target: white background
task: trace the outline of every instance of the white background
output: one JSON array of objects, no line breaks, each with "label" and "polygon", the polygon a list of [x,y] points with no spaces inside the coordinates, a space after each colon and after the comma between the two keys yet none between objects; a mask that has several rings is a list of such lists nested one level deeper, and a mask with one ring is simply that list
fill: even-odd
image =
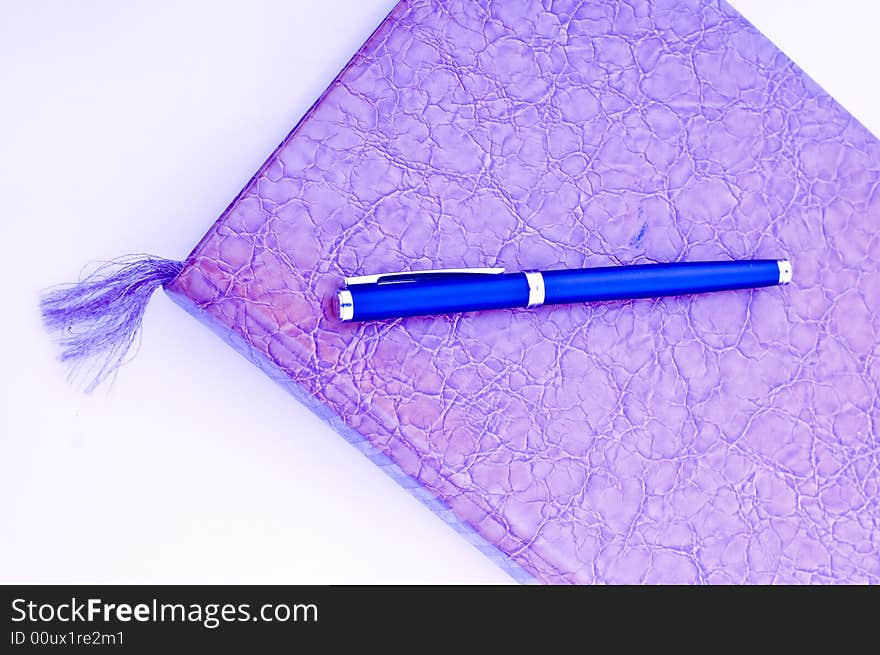
[{"label": "white background", "polygon": [[[231,2],[57,2],[0,0],[0,273],[3,279],[0,335],[0,582],[258,583],[509,582],[510,578],[262,373],[159,292],[146,313],[141,350],[108,390],[87,397],[68,387],[35,311],[38,289],[76,278],[85,262],[141,251],[182,259],[257,168],[392,7],[394,0]],[[878,82],[880,4],[871,0],[736,0],[732,3],[876,134],[880,133],[880,86]]]}]

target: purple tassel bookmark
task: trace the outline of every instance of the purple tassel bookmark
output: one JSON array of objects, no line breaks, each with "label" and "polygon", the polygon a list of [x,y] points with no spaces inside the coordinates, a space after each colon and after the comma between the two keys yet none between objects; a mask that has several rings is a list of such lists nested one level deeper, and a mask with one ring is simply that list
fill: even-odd
[{"label": "purple tassel bookmark", "polygon": [[115,372],[125,359],[139,333],[145,309],[154,291],[172,281],[183,268],[182,262],[146,255],[133,255],[106,262],[78,283],[56,287],[46,291],[40,301],[40,310],[44,326],[56,339],[60,347],[59,359],[69,368],[69,379],[82,385],[87,394],[92,391]]}]

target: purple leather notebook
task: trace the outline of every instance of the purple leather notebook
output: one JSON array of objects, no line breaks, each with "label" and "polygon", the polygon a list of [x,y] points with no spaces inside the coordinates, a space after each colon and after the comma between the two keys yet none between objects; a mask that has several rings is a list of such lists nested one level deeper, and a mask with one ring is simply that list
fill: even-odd
[{"label": "purple leather notebook", "polygon": [[[723,1],[516,2],[413,0],[399,4],[207,233],[168,288],[173,297],[316,411],[519,580],[555,583],[755,583],[880,582],[880,237],[880,142]],[[502,266],[512,270],[750,257],[791,259],[794,283],[770,292],[741,292],[349,324],[332,317],[325,306],[346,275],[465,266]]]}]

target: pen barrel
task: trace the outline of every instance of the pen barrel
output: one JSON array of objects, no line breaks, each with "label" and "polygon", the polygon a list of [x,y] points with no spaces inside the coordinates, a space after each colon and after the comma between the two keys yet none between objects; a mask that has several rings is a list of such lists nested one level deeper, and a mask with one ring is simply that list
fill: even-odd
[{"label": "pen barrel", "polygon": [[777,260],[749,260],[747,261],[689,262],[549,271],[543,272],[545,288],[545,304],[555,304],[642,298],[701,293],[769,286],[781,283],[780,265]]}]

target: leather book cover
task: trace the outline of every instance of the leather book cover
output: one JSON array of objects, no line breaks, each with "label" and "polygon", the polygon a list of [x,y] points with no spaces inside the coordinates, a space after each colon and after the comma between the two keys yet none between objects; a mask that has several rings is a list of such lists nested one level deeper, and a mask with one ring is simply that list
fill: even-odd
[{"label": "leather book cover", "polygon": [[[725,2],[710,0],[557,1],[403,0],[391,13],[197,245],[168,289],[174,298],[332,424],[341,433],[521,581],[588,583],[763,583],[880,582],[880,236],[880,142]],[[777,289],[357,323],[341,323],[326,307],[345,275],[452,267],[501,266],[511,270],[744,258],[788,258],[794,265],[794,281]]]}]

